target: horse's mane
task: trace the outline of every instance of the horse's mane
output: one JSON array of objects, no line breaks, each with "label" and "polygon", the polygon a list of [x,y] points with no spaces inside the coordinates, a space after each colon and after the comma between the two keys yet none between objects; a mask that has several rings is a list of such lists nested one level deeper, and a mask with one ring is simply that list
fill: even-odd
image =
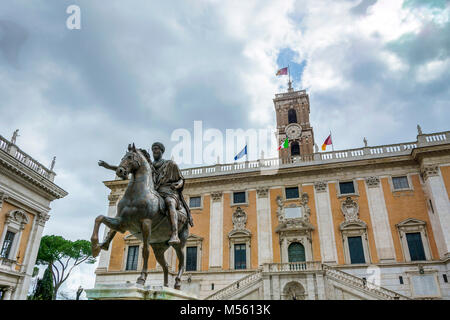
[{"label": "horse's mane", "polygon": [[143,154],[145,158],[148,162],[149,165],[153,164],[152,163],[150,156],[150,154],[144,149],[139,149],[139,151]]}]

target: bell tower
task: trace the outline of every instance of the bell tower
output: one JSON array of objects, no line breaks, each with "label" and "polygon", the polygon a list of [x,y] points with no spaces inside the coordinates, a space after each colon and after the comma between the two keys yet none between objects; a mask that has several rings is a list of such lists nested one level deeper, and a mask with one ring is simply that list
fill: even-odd
[{"label": "bell tower", "polygon": [[285,160],[297,157],[301,157],[314,154],[314,138],[313,129],[310,125],[309,116],[310,110],[309,97],[305,90],[294,91],[291,85],[291,80],[289,83],[288,92],[276,94],[273,100],[276,113],[277,131],[279,146],[288,138],[288,148],[281,148],[279,151],[279,158]]}]

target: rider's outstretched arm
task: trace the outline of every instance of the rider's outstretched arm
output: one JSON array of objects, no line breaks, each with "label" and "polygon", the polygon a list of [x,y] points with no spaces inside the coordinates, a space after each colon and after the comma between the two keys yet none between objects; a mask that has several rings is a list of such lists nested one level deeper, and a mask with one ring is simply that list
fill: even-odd
[{"label": "rider's outstretched arm", "polygon": [[98,165],[110,170],[116,171],[118,167],[116,166],[109,165],[109,164],[104,161],[100,160],[98,163]]}]

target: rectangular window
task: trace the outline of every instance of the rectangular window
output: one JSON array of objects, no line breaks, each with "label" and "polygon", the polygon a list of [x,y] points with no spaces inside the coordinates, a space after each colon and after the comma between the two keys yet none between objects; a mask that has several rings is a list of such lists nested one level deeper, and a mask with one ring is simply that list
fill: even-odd
[{"label": "rectangular window", "polygon": [[233,203],[235,204],[246,203],[246,193],[244,192],[234,192],[233,195]]},{"label": "rectangular window", "polygon": [[197,208],[201,207],[201,197],[199,196],[195,197],[190,197],[189,200],[189,207],[192,208]]},{"label": "rectangular window", "polygon": [[290,199],[299,198],[299,192],[298,187],[288,187],[290,188],[285,188],[285,191],[286,199]]},{"label": "rectangular window", "polygon": [[139,251],[139,246],[129,246],[128,249],[127,261],[126,266],[126,270],[137,270],[138,259]]},{"label": "rectangular window", "polygon": [[187,247],[186,250],[186,271],[196,271],[197,269],[197,247],[195,246],[193,247]]},{"label": "rectangular window", "polygon": [[409,187],[408,179],[407,176],[401,176],[399,177],[392,177],[392,179],[394,190],[403,189],[408,189]]},{"label": "rectangular window", "polygon": [[415,261],[426,260],[424,249],[420,232],[415,232],[417,233],[406,233],[406,237],[408,245],[411,261]]},{"label": "rectangular window", "polygon": [[347,237],[350,256],[351,264],[354,264],[365,263],[365,260],[363,247],[362,240],[361,236],[358,236],[354,237]]},{"label": "rectangular window", "polygon": [[0,257],[9,259],[10,252],[13,244],[15,233],[11,231],[7,231],[5,237],[0,255]]},{"label": "rectangular window", "polygon": [[244,244],[235,244],[234,247],[234,255],[235,265],[235,269],[246,269],[246,245]]},{"label": "rectangular window", "polygon": [[340,182],[339,185],[340,190],[340,194],[353,194],[355,193],[355,189],[353,181],[349,181],[351,182]]},{"label": "rectangular window", "polygon": [[400,284],[404,284],[403,277],[401,276],[399,276],[399,280]]}]

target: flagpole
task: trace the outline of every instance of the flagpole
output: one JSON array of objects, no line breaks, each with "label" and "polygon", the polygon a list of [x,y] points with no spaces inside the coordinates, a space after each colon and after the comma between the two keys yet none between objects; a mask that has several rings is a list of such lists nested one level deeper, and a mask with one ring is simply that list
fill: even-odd
[{"label": "flagpole", "polygon": [[246,162],[248,162],[248,137],[246,137],[246,142],[245,146],[246,150]]},{"label": "flagpole", "polygon": [[334,145],[331,131],[330,129],[330,136],[331,140],[332,144],[331,142],[332,148],[333,153],[334,151]]}]

